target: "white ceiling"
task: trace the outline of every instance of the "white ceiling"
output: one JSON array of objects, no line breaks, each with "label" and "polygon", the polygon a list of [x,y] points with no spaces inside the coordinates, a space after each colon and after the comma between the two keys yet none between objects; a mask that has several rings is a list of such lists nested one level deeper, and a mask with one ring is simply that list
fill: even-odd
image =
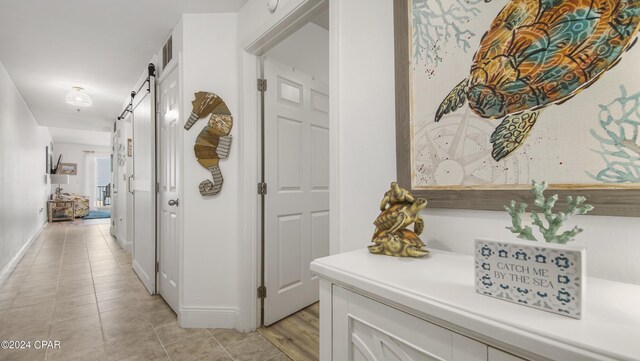
[{"label": "white ceiling", "polygon": [[[40,125],[89,130],[109,131],[125,100],[154,53],[160,48],[183,13],[233,12],[238,10],[247,0],[120,0],[94,1],[60,0],[53,1],[33,0],[2,1],[0,5],[0,59]],[[93,106],[77,112],[76,107],[66,104],[64,100],[66,94],[76,85],[84,87],[93,100]]]}]

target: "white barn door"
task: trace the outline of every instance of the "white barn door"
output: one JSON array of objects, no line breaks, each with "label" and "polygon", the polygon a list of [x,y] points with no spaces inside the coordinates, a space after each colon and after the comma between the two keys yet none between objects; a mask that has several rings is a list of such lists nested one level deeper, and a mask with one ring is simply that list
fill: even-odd
[{"label": "white barn door", "polygon": [[264,306],[264,324],[269,325],[319,300],[319,286],[317,277],[312,277],[309,267],[311,260],[329,255],[329,108],[328,85],[288,66],[268,58],[264,62],[264,75],[267,80],[267,90],[265,94],[265,178],[268,188],[265,200],[265,283],[267,290]]},{"label": "white barn door", "polygon": [[112,137],[111,174],[111,196],[112,200],[111,207],[111,225],[110,234],[116,238],[121,243],[121,234],[123,215],[120,211],[119,191],[121,163],[121,158],[122,154],[121,149],[121,130],[118,128]]},{"label": "white barn door", "polygon": [[156,189],[155,185],[156,179],[155,154],[156,150],[155,111],[155,89],[154,78],[151,78],[151,92],[142,91],[134,99],[132,119],[133,123],[133,173],[132,188],[134,196],[134,233],[132,254],[133,258],[133,268],[151,295],[156,293]]},{"label": "white barn door", "polygon": [[159,104],[158,108],[159,126],[159,183],[160,187],[159,194],[159,215],[158,292],[177,314],[179,310],[179,245],[180,239],[179,224],[181,205],[178,198],[179,190],[179,176],[178,171],[180,167],[179,146],[181,127],[179,123],[180,116],[179,107],[179,88],[178,67],[174,67],[159,83]]},{"label": "white barn door", "polygon": [[125,129],[125,120],[118,122],[117,126],[118,128],[113,139],[113,162],[112,185],[112,219],[113,229],[112,233],[117,239],[120,244],[124,249],[127,245],[127,196],[128,192],[127,183],[127,137]]}]

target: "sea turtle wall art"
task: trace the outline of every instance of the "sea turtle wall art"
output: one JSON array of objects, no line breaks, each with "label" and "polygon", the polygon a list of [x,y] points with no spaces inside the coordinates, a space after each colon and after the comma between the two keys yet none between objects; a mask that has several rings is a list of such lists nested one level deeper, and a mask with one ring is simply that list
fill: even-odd
[{"label": "sea turtle wall art", "polygon": [[[640,45],[635,46],[640,28],[640,0],[493,0],[489,2],[470,0],[410,0],[410,58],[412,180],[414,188],[447,187],[525,187],[533,179],[544,179],[553,185],[574,185],[580,187],[605,187],[610,183],[630,187],[640,187],[636,180],[640,174],[626,174],[640,171],[639,139],[640,113],[638,102],[620,100],[621,88],[627,95],[640,93]],[[611,158],[624,160],[624,165],[612,164]]]}]

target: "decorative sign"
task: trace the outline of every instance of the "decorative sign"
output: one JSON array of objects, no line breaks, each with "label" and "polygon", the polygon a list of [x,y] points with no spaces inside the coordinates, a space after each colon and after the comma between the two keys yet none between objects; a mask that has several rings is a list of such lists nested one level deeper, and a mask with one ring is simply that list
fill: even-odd
[{"label": "decorative sign", "polygon": [[581,319],[583,307],[582,299],[586,274],[586,249],[581,247],[573,247],[536,242],[520,242],[513,241],[505,242],[477,239],[475,243],[475,282],[476,292],[493,297],[566,316]]}]

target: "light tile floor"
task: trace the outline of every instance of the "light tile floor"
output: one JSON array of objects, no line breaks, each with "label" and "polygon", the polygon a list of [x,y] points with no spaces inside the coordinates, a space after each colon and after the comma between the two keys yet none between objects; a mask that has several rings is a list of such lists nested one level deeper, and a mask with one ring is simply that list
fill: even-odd
[{"label": "light tile floor", "polygon": [[[109,234],[109,221],[78,221],[49,224],[28,251],[7,282],[0,286],[0,340],[31,341],[31,349],[0,350],[0,360],[26,360],[30,361],[49,360],[82,361],[105,360],[187,360],[286,361],[290,359],[257,332],[243,334],[233,330],[215,329],[183,329],[178,326],[176,315],[160,296],[150,296],[131,268],[131,258]],[[36,340],[60,341],[60,349],[36,349]]]}]

